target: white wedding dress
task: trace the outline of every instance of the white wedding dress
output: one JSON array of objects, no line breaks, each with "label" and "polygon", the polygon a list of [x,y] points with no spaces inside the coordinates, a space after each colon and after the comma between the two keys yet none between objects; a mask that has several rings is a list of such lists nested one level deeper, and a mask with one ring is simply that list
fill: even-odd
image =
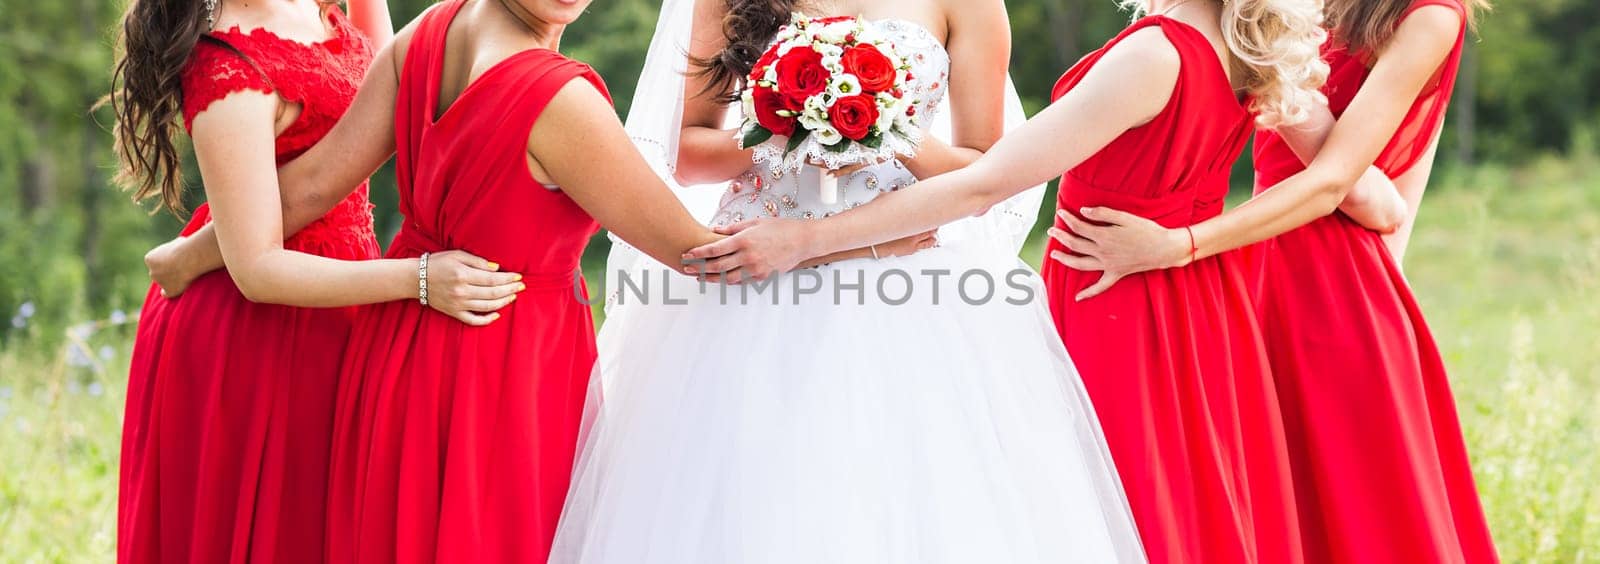
[{"label": "white wedding dress", "polygon": [[[970,226],[953,232],[936,248],[905,257],[848,261],[783,275],[759,294],[748,288],[707,286],[658,266],[631,273],[632,287],[610,290],[611,313],[599,336],[601,356],[568,504],[554,546],[551,562],[637,564],[894,563],[1107,563],[1144,561],[1137,534],[1090,403],[1052,324],[1038,277],[983,229]],[[841,180],[838,205],[821,204],[814,169],[784,176],[761,164],[724,186],[713,224],[761,216],[818,218],[857,206],[888,190],[915,189],[913,175],[894,162],[870,168]],[[930,32],[908,22],[880,21],[902,50],[910,49],[926,112],[934,112],[944,95],[949,57]],[[994,282],[993,296],[984,301],[984,275]],[[821,284],[816,294],[797,291]]]}]

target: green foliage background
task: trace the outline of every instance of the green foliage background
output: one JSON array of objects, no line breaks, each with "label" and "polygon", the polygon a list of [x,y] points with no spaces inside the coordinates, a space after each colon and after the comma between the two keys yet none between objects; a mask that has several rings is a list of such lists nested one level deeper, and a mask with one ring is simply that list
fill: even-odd
[{"label": "green foliage background", "polygon": [[[1450,366],[1484,498],[1503,556],[1510,562],[1600,562],[1600,335],[1600,15],[1597,0],[1498,0],[1469,46],[1435,174],[1406,269]],[[131,324],[149,285],[140,261],[145,249],[176,234],[180,220],[135,204],[108,183],[113,163],[108,113],[89,110],[109,88],[113,39],[123,0],[0,0],[0,563],[106,561],[113,547],[117,442]],[[1110,0],[1008,0],[1014,34],[1013,74],[1030,110],[1041,108],[1056,77],[1086,52],[1098,46],[1129,20]],[[563,42],[566,53],[595,66],[610,84],[620,112],[629,104],[660,0],[598,0]],[[373,180],[381,233],[392,234],[396,222],[392,173],[387,168]],[[432,1],[391,0],[397,24],[409,21]],[[1036,244],[1023,254],[1036,263],[1040,253]],[[598,257],[605,245],[598,239],[590,254]],[[1246,162],[1235,181],[1248,182]],[[189,165],[191,184],[198,193],[197,175]]]}]

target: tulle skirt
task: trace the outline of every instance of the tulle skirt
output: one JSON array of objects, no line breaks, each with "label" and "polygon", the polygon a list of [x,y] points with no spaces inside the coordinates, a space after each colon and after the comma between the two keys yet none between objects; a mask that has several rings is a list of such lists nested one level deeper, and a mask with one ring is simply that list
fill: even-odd
[{"label": "tulle skirt", "polygon": [[1137,534],[1091,406],[1049,318],[1039,277],[1016,259],[949,245],[902,258],[847,262],[783,275],[762,290],[708,285],[655,268],[645,283],[628,287],[600,335],[601,360],[587,411],[585,438],[551,562],[618,563],[798,563],[1143,562]]}]

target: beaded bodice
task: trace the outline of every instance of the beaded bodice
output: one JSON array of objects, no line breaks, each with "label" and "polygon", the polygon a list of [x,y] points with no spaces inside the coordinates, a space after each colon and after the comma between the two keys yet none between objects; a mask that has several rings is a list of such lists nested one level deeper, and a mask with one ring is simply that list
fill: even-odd
[{"label": "beaded bodice", "polygon": [[[838,180],[839,196],[837,204],[823,204],[817,189],[820,170],[814,167],[803,167],[799,173],[787,173],[765,162],[760,162],[729,183],[713,221],[714,227],[760,217],[779,217],[803,219],[821,218],[864,204],[882,193],[901,189],[916,182],[916,178],[898,160],[866,168]],[[938,39],[924,27],[906,20],[887,19],[874,21],[893,41],[898,52],[905,56],[911,66],[912,93],[925,130],[934,120],[934,114],[947,92],[950,63],[949,55]]]},{"label": "beaded bodice", "polygon": [[[262,27],[246,32],[237,27],[211,33],[198,42],[182,74],[182,107],[186,129],[192,126],[194,118],[215,102],[240,91],[254,91],[278,95],[284,102],[299,105],[299,115],[275,139],[275,161],[280,167],[303,153],[323,138],[351,105],[373,56],[370,44],[339,10],[330,8],[326,15],[333,32],[328,40],[310,44],[286,39]],[[365,182],[324,216],[286,241],[286,247],[315,253],[329,243],[346,243],[360,246],[374,239],[372,209]]]}]

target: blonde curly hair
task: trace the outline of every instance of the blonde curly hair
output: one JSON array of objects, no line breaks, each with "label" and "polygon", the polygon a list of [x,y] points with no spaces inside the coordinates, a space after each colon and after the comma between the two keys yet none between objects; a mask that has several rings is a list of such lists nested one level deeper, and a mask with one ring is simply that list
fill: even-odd
[{"label": "blonde curly hair", "polygon": [[[1320,47],[1328,36],[1323,26],[1323,2],[1319,0],[1223,0],[1220,26],[1228,50],[1245,74],[1244,84],[1251,97],[1250,107],[1260,127],[1267,128],[1297,124],[1307,120],[1313,107],[1326,102],[1320,90],[1329,75],[1329,67],[1320,57]],[[1118,0],[1122,5],[1142,14],[1148,12],[1150,0]]]}]

